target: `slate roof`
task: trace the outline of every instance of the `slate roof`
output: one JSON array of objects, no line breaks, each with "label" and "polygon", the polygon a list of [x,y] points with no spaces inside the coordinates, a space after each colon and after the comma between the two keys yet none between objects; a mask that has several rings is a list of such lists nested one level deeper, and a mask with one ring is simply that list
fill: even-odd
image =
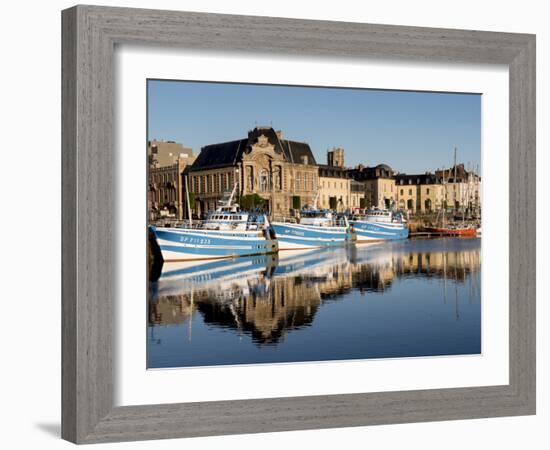
[{"label": "slate roof", "polygon": [[396,185],[401,185],[401,180],[403,181],[403,185],[414,184],[440,184],[442,180],[440,177],[432,173],[425,174],[414,174],[410,175],[404,174],[397,174],[395,177]]},{"label": "slate roof", "polygon": [[319,165],[319,176],[323,177],[340,178],[351,178],[351,174],[350,174],[348,169],[342,167],[326,165]]},{"label": "slate roof", "polygon": [[305,156],[309,165],[317,165],[309,144],[301,142],[280,139],[275,131],[272,127],[257,127],[249,132],[248,137],[249,138],[204,146],[194,163],[188,170],[191,171],[215,168],[220,167],[232,166],[239,162],[242,158],[242,154],[256,142],[259,136],[264,135],[267,137],[270,144],[274,145],[275,151],[284,155],[287,161],[302,164]]},{"label": "slate roof", "polygon": [[203,147],[200,153],[190,169],[190,171],[208,168],[231,166],[235,164],[241,157],[247,145],[248,139],[242,139],[228,142],[210,145]]},{"label": "slate roof", "polygon": [[360,165],[353,169],[350,169],[349,172],[350,176],[357,181],[373,180],[378,178],[391,179],[394,177],[394,173],[393,169],[389,166],[385,164],[380,164],[375,167],[367,167]]}]

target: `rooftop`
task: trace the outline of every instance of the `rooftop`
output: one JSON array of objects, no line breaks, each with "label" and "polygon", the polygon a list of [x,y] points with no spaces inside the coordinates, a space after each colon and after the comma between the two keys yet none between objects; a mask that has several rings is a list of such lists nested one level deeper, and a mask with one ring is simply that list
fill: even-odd
[{"label": "rooftop", "polygon": [[215,144],[209,145],[202,148],[200,153],[190,170],[193,171],[208,168],[212,168],[236,165],[242,158],[243,153],[256,143],[261,135],[265,136],[270,144],[274,146],[275,152],[283,154],[286,160],[293,163],[312,165],[317,165],[309,144],[297,141],[283,139],[280,131],[278,132],[269,126],[258,126],[248,132],[248,137],[243,139]]}]

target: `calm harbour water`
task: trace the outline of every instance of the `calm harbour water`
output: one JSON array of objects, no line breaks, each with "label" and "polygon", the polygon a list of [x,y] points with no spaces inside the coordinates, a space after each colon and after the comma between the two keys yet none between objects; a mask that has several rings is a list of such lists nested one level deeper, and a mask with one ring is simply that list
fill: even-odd
[{"label": "calm harbour water", "polygon": [[149,283],[147,341],[149,368],[334,360],[444,355],[479,354],[481,350],[481,239],[442,238],[425,240],[413,240],[309,251],[280,252],[279,254],[226,260],[165,264],[159,281]]}]

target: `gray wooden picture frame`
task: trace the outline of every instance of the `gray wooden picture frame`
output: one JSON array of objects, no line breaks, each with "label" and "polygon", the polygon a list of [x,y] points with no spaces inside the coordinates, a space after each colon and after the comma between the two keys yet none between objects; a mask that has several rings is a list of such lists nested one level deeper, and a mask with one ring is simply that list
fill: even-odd
[{"label": "gray wooden picture frame", "polygon": [[[535,414],[535,41],[535,35],[259,17],[88,6],[76,6],[62,12],[62,416],[62,438],[78,443],[86,443],[357,426],[380,424]],[[113,221],[114,101],[113,56],[116,44],[128,43],[210,50],[221,50],[284,55],[311,55],[334,58],[385,58],[423,61],[504,64],[509,68],[510,207],[509,348],[509,384],[497,386],[247,400],[114,407],[113,398],[113,340],[114,284]]]}]

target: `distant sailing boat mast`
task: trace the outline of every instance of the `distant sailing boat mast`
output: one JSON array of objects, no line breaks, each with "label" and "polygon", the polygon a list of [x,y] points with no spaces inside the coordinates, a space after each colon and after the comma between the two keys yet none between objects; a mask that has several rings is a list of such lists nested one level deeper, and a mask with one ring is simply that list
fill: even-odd
[{"label": "distant sailing boat mast", "polygon": [[453,210],[455,216],[456,214],[456,209],[457,203],[456,198],[457,200],[456,186],[457,166],[457,149],[455,146],[454,151],[454,161],[453,172],[454,170],[453,177],[453,203],[454,201]]},{"label": "distant sailing boat mast", "polygon": [[[443,168],[443,183],[445,190],[446,204],[443,205],[442,212],[442,220],[441,225],[429,226],[424,228],[425,231],[444,235],[459,236],[475,236],[475,229],[465,226],[465,211],[463,205],[464,201],[463,196],[463,186],[457,186],[457,149],[455,146],[454,151],[454,166],[447,171]],[[454,204],[452,208],[453,216],[456,217],[458,209],[462,203],[462,225],[458,225],[454,222],[447,226],[446,219],[446,210],[449,206],[447,202],[449,200],[448,196],[449,190],[447,189],[448,179],[451,175],[451,170],[453,171],[452,192],[452,200]]]}]

